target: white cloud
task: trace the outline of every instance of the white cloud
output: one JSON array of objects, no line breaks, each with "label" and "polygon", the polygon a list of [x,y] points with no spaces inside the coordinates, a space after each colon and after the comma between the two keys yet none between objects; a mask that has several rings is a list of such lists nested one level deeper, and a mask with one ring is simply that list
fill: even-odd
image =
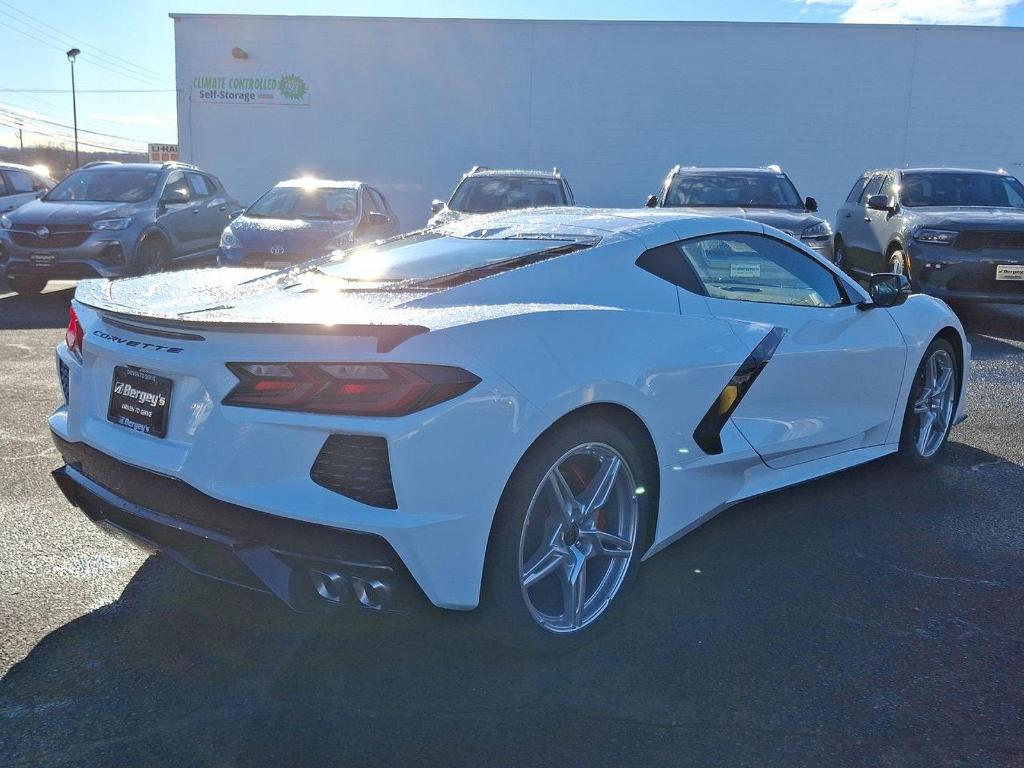
[{"label": "white cloud", "polygon": [[846,7],[839,18],[846,23],[998,25],[1005,24],[1008,10],[1019,4],[1022,0],[803,0],[805,6],[831,6]]}]

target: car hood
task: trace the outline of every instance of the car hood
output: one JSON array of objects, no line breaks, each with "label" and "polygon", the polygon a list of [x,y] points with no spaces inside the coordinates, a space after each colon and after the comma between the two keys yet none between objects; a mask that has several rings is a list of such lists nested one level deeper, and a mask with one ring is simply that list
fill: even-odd
[{"label": "car hood", "polygon": [[41,200],[36,200],[25,204],[8,215],[15,225],[24,224],[90,224],[98,219],[128,216],[136,210],[133,204],[102,202],[49,202]]},{"label": "car hood", "polygon": [[671,207],[670,210],[677,210],[682,212],[729,217],[751,220],[782,230],[796,237],[806,228],[824,220],[819,217],[807,212],[798,210],[732,207]]},{"label": "car hood", "polygon": [[943,207],[929,207],[925,208],[904,208],[903,210],[912,225],[939,229],[958,230],[976,229],[997,230],[1017,230],[1024,229],[1024,209],[965,207],[961,208]]},{"label": "car hood", "polygon": [[230,225],[231,230],[239,240],[244,249],[256,251],[269,251],[273,247],[284,248],[284,253],[303,253],[312,256],[321,255],[335,245],[335,241],[353,232],[355,225],[352,221],[298,220],[250,218],[243,215],[234,220]]}]

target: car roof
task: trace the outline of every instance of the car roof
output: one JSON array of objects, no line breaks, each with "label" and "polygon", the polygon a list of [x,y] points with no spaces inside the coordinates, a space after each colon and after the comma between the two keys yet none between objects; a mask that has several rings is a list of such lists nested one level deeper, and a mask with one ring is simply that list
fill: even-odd
[{"label": "car roof", "polygon": [[978,169],[947,167],[909,167],[897,169],[900,173],[966,173],[983,174],[999,176],[1010,175],[1003,171],[995,171],[988,169]]},{"label": "car roof", "polygon": [[0,161],[0,168],[4,169],[19,170],[29,172],[38,175],[46,175],[40,173],[37,169],[27,165],[5,161]]},{"label": "car roof", "polygon": [[561,174],[553,170],[544,171],[542,170],[478,168],[465,174],[466,177],[497,176],[503,176],[526,177],[555,179],[561,178]]},{"label": "car roof", "polygon": [[356,189],[367,185],[363,182],[355,180],[336,180],[306,177],[285,180],[278,182],[274,187],[303,187],[326,188],[347,188]]},{"label": "car roof", "polygon": [[672,170],[681,173],[704,172],[733,172],[775,174],[782,173],[782,168],[730,166],[678,166]]},{"label": "car roof", "polygon": [[659,208],[622,209],[610,208],[564,207],[539,208],[478,215],[445,225],[440,230],[455,236],[486,237],[488,232],[504,231],[501,237],[508,237],[507,230],[517,231],[522,236],[550,237],[555,238],[560,234],[577,235],[584,231],[602,235],[615,234],[631,234],[655,225],[679,221],[707,221],[721,216]]}]

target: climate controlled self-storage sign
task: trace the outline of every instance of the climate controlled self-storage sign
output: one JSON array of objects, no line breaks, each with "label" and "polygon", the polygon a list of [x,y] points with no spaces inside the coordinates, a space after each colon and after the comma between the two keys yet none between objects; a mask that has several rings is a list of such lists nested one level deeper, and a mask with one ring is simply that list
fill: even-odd
[{"label": "climate controlled self-storage sign", "polygon": [[189,100],[194,103],[225,103],[249,105],[286,106],[308,106],[310,103],[308,81],[308,76],[291,73],[274,76],[223,76],[212,74],[197,76],[193,78]]}]

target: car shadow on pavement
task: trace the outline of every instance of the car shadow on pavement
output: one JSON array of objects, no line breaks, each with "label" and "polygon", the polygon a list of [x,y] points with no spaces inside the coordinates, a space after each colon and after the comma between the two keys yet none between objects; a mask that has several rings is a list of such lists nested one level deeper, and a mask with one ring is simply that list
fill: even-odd
[{"label": "car shadow on pavement", "polygon": [[[1024,356],[1024,306],[989,304],[963,304],[954,308],[972,344],[975,359],[992,359],[1016,355]],[[1019,342],[1020,346],[1015,346],[1014,342]]]},{"label": "car shadow on pavement", "polygon": [[68,323],[68,308],[74,293],[74,286],[64,287],[67,283],[60,283],[42,293],[33,295],[21,295],[13,293],[4,293],[5,288],[0,283],[0,329],[32,329],[65,328]]},{"label": "car shadow on pavement", "polygon": [[936,468],[912,474],[890,459],[735,506],[643,565],[623,623],[571,657],[537,658],[510,651],[468,630],[466,616],[438,611],[423,615],[379,615],[351,609],[325,618],[293,615],[268,597],[200,579],[155,556],[145,562],[117,600],[51,632],[0,683],[0,766],[191,765],[195,766],[608,765],[1006,765],[1023,759],[1024,632],[1021,627],[1024,468],[961,443],[952,443]]}]

